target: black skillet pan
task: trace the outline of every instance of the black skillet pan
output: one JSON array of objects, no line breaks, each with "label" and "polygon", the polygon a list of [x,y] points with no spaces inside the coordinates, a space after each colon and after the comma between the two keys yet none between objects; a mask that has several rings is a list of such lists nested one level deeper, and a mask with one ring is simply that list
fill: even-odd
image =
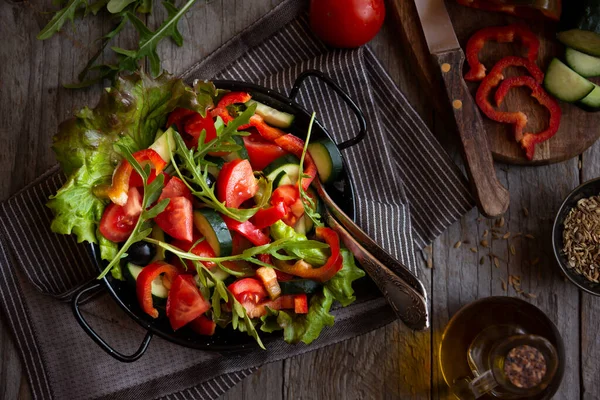
[{"label": "black skillet pan", "polygon": [[[72,299],[72,308],[76,319],[85,332],[105,351],[116,359],[123,362],[132,362],[140,358],[146,350],[153,335],[155,334],[171,342],[190,348],[223,352],[243,351],[257,347],[255,340],[244,333],[235,331],[229,327],[225,329],[218,328],[214,335],[209,337],[196,334],[189,328],[185,327],[174,332],[165,316],[154,319],[142,311],[138,303],[135,290],[126,282],[118,281],[108,274],[105,278],[92,282],[76,293]],[[130,355],[125,355],[115,350],[94,331],[84,318],[79,307],[82,300],[103,287],[108,291],[116,303],[134,320],[147,331],[146,335],[137,351]],[[318,71],[310,70],[298,76],[288,97],[261,86],[235,81],[214,81],[217,88],[249,92],[255,100],[282,111],[296,115],[291,129],[286,130],[301,138],[305,138],[311,116],[311,113],[298,104],[294,100],[306,78],[312,76],[320,79],[341,97],[356,114],[359,124],[359,133],[352,139],[337,145],[340,150],[353,146],[362,140],[366,132],[366,122],[361,111],[351,98],[333,81]],[[355,208],[353,184],[347,168],[346,162],[342,156],[344,168],[338,180],[327,186],[329,194],[348,216],[355,218]],[[325,127],[316,119],[312,131],[312,139],[331,138]],[[94,243],[89,249],[93,261],[100,273],[107,263],[100,259],[99,248]],[[260,333],[265,345],[274,340],[280,340],[281,335]]]}]

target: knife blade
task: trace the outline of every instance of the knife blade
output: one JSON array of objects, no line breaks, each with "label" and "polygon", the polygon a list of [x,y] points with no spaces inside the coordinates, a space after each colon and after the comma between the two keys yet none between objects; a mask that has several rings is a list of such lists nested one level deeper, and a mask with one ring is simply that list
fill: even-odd
[{"label": "knife blade", "polygon": [[497,178],[489,145],[479,111],[462,77],[462,68],[465,57],[455,34],[451,20],[443,0],[415,0],[416,9],[429,50],[442,76],[449,101],[451,105],[462,145],[463,155],[471,185],[473,195],[482,214],[488,217],[496,217],[504,214],[509,204],[509,193],[500,183]]}]

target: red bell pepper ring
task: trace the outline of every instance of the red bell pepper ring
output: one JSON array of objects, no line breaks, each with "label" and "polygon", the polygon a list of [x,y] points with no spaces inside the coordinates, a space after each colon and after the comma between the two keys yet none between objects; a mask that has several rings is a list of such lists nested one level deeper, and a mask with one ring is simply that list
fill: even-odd
[{"label": "red bell pepper ring", "polygon": [[282,219],[288,212],[286,206],[283,202],[279,202],[274,205],[268,208],[264,209],[260,209],[251,219],[252,223],[259,229],[263,229],[272,225],[276,222]]},{"label": "red bell pepper ring", "polygon": [[179,274],[179,270],[174,266],[161,261],[158,261],[143,268],[136,281],[136,292],[139,303],[143,311],[152,317],[157,318],[159,314],[158,311],[154,307],[152,299],[152,281],[161,274],[165,274],[163,278],[173,282],[175,278]]},{"label": "red bell pepper ring", "polygon": [[284,272],[296,276],[317,281],[322,283],[331,279],[342,267],[343,258],[340,252],[340,243],[338,234],[330,228],[320,227],[316,227],[316,237],[322,239],[330,246],[331,254],[325,265],[318,268],[314,268],[309,264],[301,260],[292,265],[288,264],[281,264],[288,266],[277,267]]},{"label": "red bell pepper ring", "polygon": [[534,63],[536,62],[540,44],[539,40],[534,33],[530,31],[527,27],[519,25],[507,25],[509,26],[491,27],[487,27],[476,32],[468,41],[466,48],[466,58],[471,70],[465,75],[465,80],[472,81],[480,81],[486,77],[486,68],[480,61],[478,57],[479,52],[484,46],[487,41],[493,40],[499,43],[505,43],[514,42],[517,37],[528,48],[527,59]]},{"label": "red bell pepper ring", "polygon": [[[491,92],[504,78],[503,72],[507,68],[513,66],[525,67],[537,83],[541,83],[544,77],[543,73],[536,64],[522,57],[510,56],[502,59],[496,63],[490,72],[481,83],[476,94],[476,103],[484,114],[489,118],[495,121],[505,123],[510,123],[515,125],[515,133],[517,134],[524,129],[527,119],[526,115],[520,111],[516,112],[504,112],[496,110],[489,101],[489,96]],[[516,140],[520,141],[523,137],[515,136]]]},{"label": "red bell pepper ring", "polygon": [[[238,103],[245,103],[251,99],[251,95],[246,92],[230,92],[223,96],[215,109],[211,111],[211,116],[220,116],[226,125],[234,119],[226,108],[229,106]],[[242,126],[238,129],[245,129],[248,125]]]},{"label": "red bell pepper ring", "polygon": [[529,87],[532,91],[531,95],[542,105],[548,109],[550,116],[547,130],[537,133],[525,133],[520,142],[522,147],[526,151],[526,155],[529,160],[533,159],[535,151],[535,145],[543,142],[554,136],[559,129],[562,111],[557,101],[544,90],[533,78],[526,76],[519,76],[505,79],[500,85],[495,94],[495,100],[498,106],[500,106],[504,98],[511,88],[525,86]]},{"label": "red bell pepper ring", "polygon": [[211,305],[209,301],[203,297],[196,284],[194,277],[190,275],[178,275],[173,282],[168,295],[166,307],[166,313],[173,330],[177,330],[196,319],[210,309]]},{"label": "red bell pepper ring", "polygon": [[264,245],[270,242],[270,238],[266,235],[259,229],[250,221],[240,222],[233,219],[227,216],[222,215],[222,217],[227,226],[229,230],[239,233],[248,239],[252,243],[257,246]]},{"label": "red bell pepper ring", "polygon": [[210,336],[214,335],[216,327],[216,323],[205,315],[202,315],[197,318],[193,320],[189,323],[190,328],[196,333],[205,336]]},{"label": "red bell pepper ring", "polygon": [[[115,170],[113,174],[111,186],[108,188],[106,193],[113,203],[123,206],[127,201],[129,187],[129,183],[133,169],[131,165],[127,160],[123,159],[119,165]],[[142,164],[147,161],[151,163],[157,175],[164,169],[167,164],[165,160],[163,160],[157,152],[151,149],[145,149],[134,153],[133,156],[138,163]]]}]

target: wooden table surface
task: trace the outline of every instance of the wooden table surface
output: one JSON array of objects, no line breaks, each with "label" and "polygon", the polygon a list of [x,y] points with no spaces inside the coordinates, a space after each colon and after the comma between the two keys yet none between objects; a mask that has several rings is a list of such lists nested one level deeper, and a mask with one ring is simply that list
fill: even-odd
[{"label": "wooden table surface", "polygon": [[[530,233],[535,239],[490,240],[490,249],[479,245],[483,233],[495,222],[481,219],[475,209],[456,222],[431,244],[423,256],[432,258],[432,270],[422,261],[419,274],[431,296],[432,330],[424,333],[413,333],[397,322],[361,337],[314,352],[265,366],[228,392],[222,399],[273,399],[332,398],[355,399],[452,399],[443,381],[436,360],[441,333],[449,318],[462,306],[476,299],[494,295],[519,296],[513,289],[503,290],[502,281],[513,275],[521,276],[523,290],[538,296],[527,300],[545,311],[558,327],[566,344],[567,364],[564,379],[556,399],[600,399],[600,340],[597,332],[600,315],[600,299],[581,292],[561,276],[551,253],[550,234],[553,217],[562,199],[579,183],[600,175],[600,146],[598,142],[581,156],[560,164],[541,167],[520,167],[497,165],[498,176],[511,193],[511,206],[505,216],[504,231]],[[0,5],[0,112],[0,167],[5,178],[0,181],[1,198],[5,199],[56,163],[49,145],[58,123],[81,106],[96,103],[101,90],[99,86],[77,91],[65,89],[60,85],[72,81],[96,48],[92,41],[108,31],[108,18],[92,18],[88,24],[78,23],[76,33],[68,27],[63,33],[43,43],[34,38],[50,16],[42,13],[52,8],[50,0],[1,0]],[[175,73],[181,72],[278,4],[281,0],[215,0],[206,5],[200,0],[179,25],[186,42],[182,50],[167,42],[158,46],[165,68]],[[397,83],[425,121],[458,161],[454,134],[432,108],[431,95],[421,91],[412,74],[408,52],[399,46],[393,21],[389,20],[371,45]],[[30,392],[13,340],[0,314],[0,399],[30,398]],[[117,45],[127,48],[135,41],[135,32],[126,32]],[[498,269],[485,257],[490,251],[501,259]],[[160,10],[147,19],[152,27],[165,13]],[[453,247],[458,240],[471,242],[458,248]]]}]

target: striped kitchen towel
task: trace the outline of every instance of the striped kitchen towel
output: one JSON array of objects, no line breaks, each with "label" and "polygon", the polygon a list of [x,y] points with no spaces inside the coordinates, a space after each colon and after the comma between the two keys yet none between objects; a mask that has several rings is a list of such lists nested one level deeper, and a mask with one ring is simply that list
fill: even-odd
[{"label": "striped kitchen towel", "polygon": [[[288,345],[281,340],[270,343],[268,350],[223,356],[210,352],[190,350],[155,337],[144,356],[132,365],[119,363],[97,347],[77,325],[65,300],[97,274],[83,244],[76,244],[74,238],[52,234],[49,229],[52,214],[44,205],[49,195],[62,185],[65,176],[53,169],[0,206],[0,300],[7,322],[13,332],[35,398],[104,399],[128,398],[211,399],[219,396],[261,365],[310,351],[366,333],[393,321],[393,313],[370,286],[358,292],[356,302],[350,307],[334,309],[335,325],[324,330],[320,338],[311,345]],[[413,248],[425,245],[473,206],[464,177],[399,91],[368,47],[352,50],[330,50],[315,38],[309,30],[303,2],[287,0],[210,56],[182,75],[190,83],[195,79],[230,79],[258,83],[286,95],[297,76],[307,69],[320,69],[347,91],[365,113],[369,126],[365,141],[343,151],[355,186],[358,223],[390,252],[417,273]],[[82,306],[85,317],[103,338],[121,352],[131,353],[142,339],[145,331],[126,315],[107,294],[100,293]],[[296,100],[306,108],[314,111],[338,143],[352,137],[357,128],[345,105],[320,82],[309,78]]]}]

